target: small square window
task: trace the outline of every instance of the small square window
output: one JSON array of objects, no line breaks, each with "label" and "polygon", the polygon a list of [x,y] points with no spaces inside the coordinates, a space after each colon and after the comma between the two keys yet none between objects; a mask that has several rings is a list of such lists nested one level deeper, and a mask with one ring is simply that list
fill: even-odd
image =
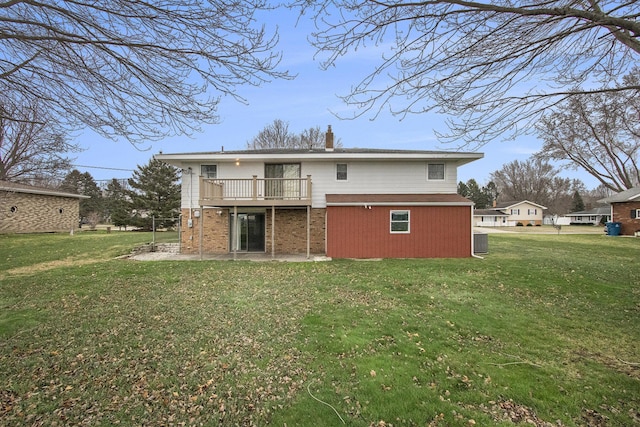
[{"label": "small square window", "polygon": [[410,233],[410,211],[406,210],[391,210],[390,213],[390,233]]},{"label": "small square window", "polygon": [[340,181],[345,181],[347,180],[348,172],[347,174],[348,168],[346,163],[338,163],[340,164],[336,164],[336,179]]},{"label": "small square window", "polygon": [[205,178],[213,179],[217,178],[217,165],[202,165],[201,168],[201,175]]},{"label": "small square window", "polygon": [[427,174],[428,180],[445,180],[445,167],[444,163],[431,163],[427,165]]}]

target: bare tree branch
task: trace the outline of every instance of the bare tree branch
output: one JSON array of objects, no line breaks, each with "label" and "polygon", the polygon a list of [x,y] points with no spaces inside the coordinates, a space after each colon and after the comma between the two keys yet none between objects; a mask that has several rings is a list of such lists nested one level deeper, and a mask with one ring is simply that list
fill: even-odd
[{"label": "bare tree branch", "polygon": [[[306,13],[314,14],[318,31],[312,35],[312,41],[327,68],[336,64],[341,57],[359,49],[374,48],[380,51],[380,62],[353,87],[342,99],[359,110],[351,118],[367,114],[377,115],[385,109],[399,116],[432,111],[450,114],[449,132],[439,136],[476,146],[498,137],[511,137],[530,131],[533,124],[550,108],[578,94],[593,91],[603,92],[640,89],[637,85],[613,88],[611,84],[619,75],[630,71],[640,57],[640,4],[635,1],[594,0],[579,2],[569,0],[529,1],[492,0],[488,1],[440,0],[416,1],[338,0],[323,2],[302,0],[294,2]],[[585,87],[580,91],[567,90],[579,86]]]},{"label": "bare tree branch", "polygon": [[[640,91],[618,91],[620,92],[580,94],[566,101],[554,112],[544,115],[537,126],[538,135],[544,142],[542,149],[537,155],[538,158],[563,162],[566,168],[581,169],[593,176],[606,188],[618,192],[640,185],[640,170],[638,166],[640,159]],[[624,78],[622,86],[626,87],[637,85],[640,80],[640,69],[636,69]]]},{"label": "bare tree branch", "polygon": [[[79,151],[79,147],[67,141],[55,121],[51,119],[41,105],[37,104],[14,106],[9,109],[0,105],[0,135],[0,180],[8,181],[25,182],[39,181],[38,185],[43,185],[41,181],[50,181],[60,179],[70,168],[72,159],[68,157],[67,153]],[[11,121],[7,116],[17,118]]]},{"label": "bare tree branch", "polygon": [[[247,142],[247,149],[255,150],[262,149],[320,149],[324,148],[326,140],[324,131],[318,126],[307,129],[298,134],[294,133],[289,130],[289,123],[280,119],[275,119],[272,124],[265,126],[251,141]],[[336,148],[343,146],[339,138],[333,143]]]},{"label": "bare tree branch", "polygon": [[219,97],[227,95],[245,103],[235,89],[242,85],[259,85],[276,78],[290,78],[287,72],[277,70],[281,55],[273,51],[278,40],[277,35],[268,36],[265,28],[257,23],[256,13],[271,8],[266,0],[225,1],[171,0],[152,2],[141,0],[107,0],[98,2],[81,0],[58,2],[42,0],[0,2],[0,92],[5,99],[28,104],[37,101],[67,127],[87,126],[106,137],[124,136],[133,142],[192,132],[202,123],[214,123],[218,120],[217,107]]}]

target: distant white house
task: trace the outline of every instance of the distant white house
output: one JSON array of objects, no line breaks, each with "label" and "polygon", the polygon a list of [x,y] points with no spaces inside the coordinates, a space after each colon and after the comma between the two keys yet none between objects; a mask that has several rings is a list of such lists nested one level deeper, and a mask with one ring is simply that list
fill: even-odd
[{"label": "distant white house", "polygon": [[548,208],[536,203],[525,200],[523,201],[513,201],[498,203],[491,209],[480,209],[474,210],[474,226],[483,227],[517,226],[519,224],[524,226],[529,225],[541,225],[543,221],[543,211]]},{"label": "distant white house", "polygon": [[569,213],[564,216],[569,218],[569,223],[575,225],[601,225],[606,222],[609,222],[611,218],[611,206],[601,206],[593,209],[582,211]]}]

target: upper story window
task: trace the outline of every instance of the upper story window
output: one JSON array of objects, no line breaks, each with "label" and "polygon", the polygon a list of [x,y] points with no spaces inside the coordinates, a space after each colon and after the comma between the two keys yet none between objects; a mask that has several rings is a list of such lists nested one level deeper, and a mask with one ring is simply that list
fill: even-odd
[{"label": "upper story window", "polygon": [[537,209],[528,209],[528,215],[536,215],[537,213]]},{"label": "upper story window", "polygon": [[445,180],[445,163],[429,163],[427,166],[427,180]]},{"label": "upper story window", "polygon": [[511,215],[519,215],[520,213],[520,209],[511,209]]},{"label": "upper story window", "polygon": [[336,164],[336,180],[341,181],[346,181],[348,177],[348,167],[346,163],[340,163]]},{"label": "upper story window", "polygon": [[213,179],[217,178],[217,165],[202,165],[201,168],[201,174],[204,178],[208,178]]},{"label": "upper story window", "polygon": [[390,210],[390,233],[410,233],[410,210]]}]

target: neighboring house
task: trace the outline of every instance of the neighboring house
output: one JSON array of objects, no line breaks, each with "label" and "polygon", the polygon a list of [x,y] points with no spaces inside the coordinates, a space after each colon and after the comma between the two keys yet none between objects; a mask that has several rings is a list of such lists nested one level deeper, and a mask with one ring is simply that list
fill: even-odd
[{"label": "neighboring house", "polygon": [[530,201],[525,200],[523,201],[513,201],[498,203],[491,209],[479,209],[474,211],[474,222],[475,226],[489,226],[493,227],[502,226],[515,226],[519,223],[524,226],[529,225],[542,225],[543,221],[543,211],[548,208]]},{"label": "neighboring house", "polygon": [[[473,215],[474,225],[481,227],[483,226],[488,227],[495,227],[506,226],[511,225],[508,221],[509,215],[506,213],[496,209],[475,209]],[[515,226],[515,222],[514,224],[511,224]]]},{"label": "neighboring house", "polygon": [[612,196],[599,200],[598,203],[606,203],[610,204],[611,214],[611,222],[617,222],[621,223],[620,235],[633,235],[637,232],[640,232],[640,187],[634,187],[634,188],[626,190]]},{"label": "neighboring house", "polygon": [[610,206],[601,206],[588,210],[576,212],[569,213],[564,216],[569,218],[569,224],[574,225],[602,225],[606,222],[610,221],[611,215],[611,210]]},{"label": "neighboring house", "polygon": [[0,233],[19,233],[64,231],[68,232],[77,229],[79,225],[79,199],[90,197],[60,191],[4,181],[0,181]]},{"label": "neighboring house", "polygon": [[279,149],[196,153],[160,154],[154,157],[182,169],[182,218],[181,249],[183,253],[235,253],[241,251],[277,254],[324,254],[336,258],[445,257],[467,257],[473,255],[472,202],[457,194],[457,167],[483,157],[481,153],[354,149],[333,148],[333,133],[328,129],[325,149],[301,150]]}]

